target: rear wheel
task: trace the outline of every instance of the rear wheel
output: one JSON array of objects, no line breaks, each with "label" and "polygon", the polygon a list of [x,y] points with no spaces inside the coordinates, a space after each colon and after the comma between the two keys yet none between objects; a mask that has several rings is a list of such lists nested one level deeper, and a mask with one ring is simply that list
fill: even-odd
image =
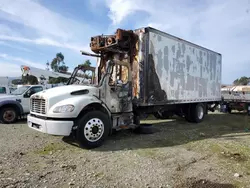
[{"label": "rear wheel", "polygon": [[107,114],[104,113],[100,111],[92,111],[88,112],[82,117],[77,121],[77,127],[78,125],[76,137],[81,147],[88,148],[88,149],[93,148],[99,147],[103,144],[109,133],[110,127],[111,126],[110,121],[107,115]]},{"label": "rear wheel", "polygon": [[204,104],[200,103],[196,103],[198,104],[190,104],[190,105],[185,116],[186,120],[190,122],[197,123],[198,123],[202,122],[205,116],[205,108]]},{"label": "rear wheel", "polygon": [[11,107],[6,107],[8,108],[3,108],[0,112],[0,121],[3,123],[8,124],[15,123],[17,119],[17,112],[15,108]]},{"label": "rear wheel", "polygon": [[192,110],[192,121],[195,123],[199,123],[203,121],[205,114],[205,108],[203,104],[201,103],[199,103],[192,106],[193,107]]}]

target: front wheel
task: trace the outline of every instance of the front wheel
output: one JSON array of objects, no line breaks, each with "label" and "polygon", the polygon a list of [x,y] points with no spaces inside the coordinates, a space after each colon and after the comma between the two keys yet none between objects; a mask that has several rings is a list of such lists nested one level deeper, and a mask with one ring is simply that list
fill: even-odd
[{"label": "front wheel", "polygon": [[0,121],[3,123],[8,124],[15,123],[17,119],[17,113],[15,109],[16,108],[8,107],[7,108],[3,108],[0,112]]},{"label": "front wheel", "polygon": [[81,116],[77,122],[77,132],[76,136],[79,143],[81,147],[88,148],[88,149],[95,148],[101,146],[107,137],[108,136],[111,124],[107,114],[104,113],[100,111],[91,111],[86,113],[82,118]]}]

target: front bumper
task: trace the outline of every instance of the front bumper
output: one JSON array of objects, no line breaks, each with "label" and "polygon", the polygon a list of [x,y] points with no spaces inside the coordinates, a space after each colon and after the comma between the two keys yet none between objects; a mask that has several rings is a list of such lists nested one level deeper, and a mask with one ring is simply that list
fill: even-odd
[{"label": "front bumper", "polygon": [[53,135],[68,136],[69,136],[72,130],[74,123],[73,121],[68,121],[46,120],[42,119],[35,117],[34,117],[29,114],[27,117],[27,121],[28,127],[29,127],[37,131]]}]

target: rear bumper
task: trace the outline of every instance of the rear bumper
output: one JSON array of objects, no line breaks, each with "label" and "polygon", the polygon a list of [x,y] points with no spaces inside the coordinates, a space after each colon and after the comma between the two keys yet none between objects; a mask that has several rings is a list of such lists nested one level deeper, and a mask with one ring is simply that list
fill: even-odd
[{"label": "rear bumper", "polygon": [[72,130],[74,123],[73,121],[65,121],[59,120],[61,121],[53,120],[46,120],[35,117],[34,117],[29,114],[27,117],[27,121],[28,127],[34,129],[34,130],[49,134],[54,135],[69,136]]}]

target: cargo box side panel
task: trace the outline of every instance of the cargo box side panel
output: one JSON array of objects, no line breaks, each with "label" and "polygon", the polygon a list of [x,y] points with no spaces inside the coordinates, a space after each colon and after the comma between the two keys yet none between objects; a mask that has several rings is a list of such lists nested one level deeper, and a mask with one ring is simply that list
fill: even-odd
[{"label": "cargo box side panel", "polygon": [[188,42],[168,35],[164,33],[149,31],[149,48],[147,60],[148,67],[147,92],[147,101],[149,104],[176,103],[182,103],[204,101],[217,101],[221,100],[221,55],[217,53],[198,46]]}]

